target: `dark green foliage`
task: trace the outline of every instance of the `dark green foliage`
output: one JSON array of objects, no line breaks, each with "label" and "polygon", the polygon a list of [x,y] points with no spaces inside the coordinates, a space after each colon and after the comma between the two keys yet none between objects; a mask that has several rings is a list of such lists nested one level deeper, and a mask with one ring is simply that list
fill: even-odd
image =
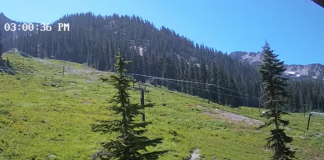
[{"label": "dark green foliage", "polygon": [[1,57],[3,52],[2,39],[2,30],[0,28],[0,55]]},{"label": "dark green foliage", "polygon": [[284,131],[283,129],[274,129],[270,131],[272,136],[266,139],[267,140],[267,144],[266,144],[269,148],[273,148],[274,152],[274,154],[272,157],[273,160],[291,160],[296,157],[294,156],[295,152],[289,149],[291,148],[287,147],[286,146],[287,143],[291,143],[293,140],[292,138],[287,136]]},{"label": "dark green foliage", "polygon": [[295,152],[290,150],[285,144],[292,143],[293,139],[285,134],[284,130],[279,128],[281,125],[285,126],[289,124],[289,121],[284,120],[280,119],[282,114],[288,114],[281,109],[287,105],[288,92],[284,89],[287,85],[286,80],[288,79],[282,77],[283,72],[285,71],[284,67],[284,63],[277,58],[278,55],[273,54],[273,50],[271,50],[269,45],[267,42],[263,48],[263,64],[260,66],[259,71],[263,89],[264,106],[270,110],[266,113],[266,117],[270,120],[262,127],[266,127],[272,124],[275,124],[275,129],[271,130],[271,137],[267,138],[267,142],[266,146],[270,148],[274,151],[274,155],[272,157],[273,160],[291,160],[294,156]]},{"label": "dark green foliage", "polygon": [[217,86],[221,86],[219,87],[217,87],[218,97],[218,103],[222,105],[226,105],[227,103],[227,91],[222,87],[227,87],[227,79],[226,75],[222,66],[218,66],[217,69]]},{"label": "dark green foliage", "polygon": [[[257,76],[255,69],[250,67],[249,64],[240,64],[238,60],[234,60],[229,56],[221,52],[205,46],[196,44],[184,37],[180,36],[173,31],[163,26],[161,29],[157,29],[153,24],[139,17],[133,16],[120,16],[115,14],[111,16],[96,16],[91,13],[82,13],[65,16],[53,23],[53,28],[51,32],[31,32],[27,37],[25,32],[17,32],[18,37],[16,41],[5,41],[9,48],[17,47],[20,50],[34,56],[67,60],[80,63],[86,63],[90,66],[101,70],[114,71],[114,59],[112,54],[116,52],[115,47],[120,45],[120,49],[124,54],[125,58],[131,60],[132,64],[126,67],[130,73],[134,73],[176,79],[185,79],[189,81],[206,82],[210,83],[213,78],[207,74],[214,63],[223,67],[225,75],[231,73],[237,87],[240,81],[245,81],[251,85],[255,85],[255,83],[247,79]],[[185,92],[207,98],[207,89],[206,85],[185,83],[173,83],[165,81],[153,80],[158,85],[163,85],[171,89]],[[58,22],[70,23],[71,28],[69,32],[58,32],[56,27]],[[148,80],[143,77],[136,76],[135,80]],[[211,96],[211,101],[217,101],[218,96]],[[211,92],[218,92],[217,87],[212,87]],[[246,77],[238,78],[240,73],[245,73]],[[242,91],[240,87],[233,91]],[[230,105],[232,100],[227,100]],[[233,96],[234,92],[228,94]],[[228,87],[224,82],[224,87]]]},{"label": "dark green foliage", "polygon": [[[228,100],[229,102],[228,104],[232,107],[238,107],[241,103],[241,98],[236,98],[240,96],[238,93],[233,93],[232,95],[234,96],[228,96]],[[237,89],[237,87],[231,75],[228,78],[228,88],[230,88],[236,91]]]},{"label": "dark green foliage", "polygon": [[[115,104],[111,109],[116,113],[114,114],[119,115],[123,118],[112,121],[100,121],[100,124],[92,125],[92,130],[95,132],[109,133],[116,132],[120,135],[116,139],[109,142],[102,143],[103,150],[94,155],[93,160],[97,157],[101,159],[105,159],[134,160],[153,160],[158,158],[158,156],[163,154],[167,151],[160,151],[148,152],[146,147],[151,146],[155,146],[160,143],[163,143],[161,138],[154,139],[152,140],[142,135],[147,131],[145,128],[150,123],[146,122],[136,122],[135,117],[141,113],[140,109],[144,109],[140,105],[136,104],[131,104],[127,91],[130,87],[132,80],[131,78],[124,75],[126,71],[125,66],[128,62],[123,60],[120,54],[116,55],[117,61],[115,66],[117,70],[117,75],[112,75],[111,80],[113,84],[118,91],[118,94],[115,95],[111,101],[111,103]],[[150,104],[143,107],[154,107]]]},{"label": "dark green foliage", "polygon": [[207,82],[208,75],[207,72],[206,64],[203,62],[201,64],[200,62],[199,78],[200,82],[205,83]]},{"label": "dark green foliage", "polygon": [[[58,73],[63,65],[73,70],[89,69],[81,64],[48,60],[47,64],[34,59],[24,58],[16,54],[5,53],[2,58],[9,59],[14,69],[20,70],[20,65],[29,66],[29,70],[41,76],[25,75],[10,76],[5,74],[0,76],[0,88],[5,89],[0,95],[0,107],[8,111],[1,115],[1,131],[0,138],[8,143],[0,142],[1,148],[5,151],[0,154],[0,159],[17,159],[21,160],[46,159],[51,154],[57,155],[57,159],[69,160],[80,159],[90,159],[89,155],[93,153],[98,140],[105,142],[115,137],[117,133],[99,135],[88,128],[94,123],[94,119],[103,120],[111,120],[118,119],[121,115],[115,115],[113,111],[104,108],[112,105],[103,99],[109,98],[118,92],[110,84],[101,84],[100,77],[110,77],[111,74],[92,74],[82,75],[78,73],[68,75],[63,77]],[[261,150],[263,143],[260,139],[264,139],[271,132],[262,132],[254,130],[251,121],[245,123],[223,120],[216,117],[215,107],[222,110],[249,117],[259,119],[258,109],[243,107],[236,109],[229,108],[215,104],[208,104],[197,97],[188,96],[175,92],[167,92],[163,89],[150,87],[150,102],[159,103],[163,102],[162,97],[163,92],[166,105],[145,110],[147,120],[152,121],[153,125],[147,126],[148,131],[145,135],[151,138],[165,138],[164,143],[154,148],[148,148],[149,152],[163,148],[173,150],[158,159],[164,160],[181,159],[188,157],[190,152],[195,148],[199,148],[201,157],[207,160],[216,159],[241,159],[258,160],[269,159],[271,152]],[[294,148],[298,148],[303,151],[298,152],[298,158],[302,160],[320,159],[323,151],[322,137],[319,137],[323,128],[320,122],[324,120],[323,117],[316,117],[311,120],[310,128],[305,137],[304,131],[307,125],[307,119],[300,114],[293,114],[289,118],[291,127],[288,135],[294,135]],[[51,76],[55,79],[64,80],[69,85],[59,88],[42,86],[45,76]],[[131,102],[139,102],[139,91],[129,91]],[[90,77],[98,79],[97,83],[88,83]],[[295,140],[302,134],[305,139]],[[59,64],[57,67],[48,63]],[[213,115],[204,115],[205,112]],[[149,97],[146,92],[145,99]],[[21,80],[16,80],[19,76]],[[26,116],[29,120],[25,121]]]},{"label": "dark green foliage", "polygon": [[2,57],[3,50],[2,37],[2,31],[0,28],[0,66],[3,66],[3,62]]},{"label": "dark green foliage", "polygon": [[[91,13],[80,13],[65,16],[53,23],[53,28],[51,32],[31,32],[27,34],[23,31],[16,31],[17,37],[16,39],[6,37],[4,44],[7,50],[15,47],[24,52],[36,57],[53,58],[61,60],[67,60],[80,63],[85,63],[97,69],[107,71],[114,71],[114,56],[116,46],[119,46],[125,58],[133,62],[125,68],[131,73],[142,74],[152,76],[191,81],[212,83],[219,86],[211,86],[211,101],[226,105],[235,107],[242,106],[259,107],[258,97],[260,97],[260,83],[257,81],[259,77],[255,67],[247,63],[243,63],[222,52],[206,46],[196,44],[187,38],[182,36],[163,26],[159,29],[155,27],[152,23],[137,16],[120,16],[116,14],[109,16],[96,16]],[[299,112],[314,110],[323,110],[324,102],[324,87],[323,80],[294,81],[289,81],[289,85],[286,89],[293,98],[289,100],[286,109],[290,111]],[[170,89],[184,92],[206,98],[209,97],[207,90],[207,86],[203,84],[183,83],[172,83],[169,81],[154,80],[137,75],[134,79],[144,81],[149,80],[157,85],[162,85]],[[71,28],[69,32],[58,32],[57,25],[58,22],[69,23]],[[6,32],[2,34],[7,34],[10,32]],[[300,93],[302,98],[296,98],[300,96]]]}]

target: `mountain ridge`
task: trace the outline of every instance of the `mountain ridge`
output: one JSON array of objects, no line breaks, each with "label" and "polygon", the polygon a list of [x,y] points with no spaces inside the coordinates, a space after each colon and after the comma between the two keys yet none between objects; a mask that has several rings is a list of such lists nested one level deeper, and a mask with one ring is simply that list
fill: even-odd
[{"label": "mountain ridge", "polygon": [[[50,59],[40,59],[26,57],[13,53],[5,53],[2,59],[8,59],[11,63],[14,70],[22,72],[26,74],[8,75],[0,73],[0,88],[1,94],[0,99],[2,127],[0,138],[0,143],[3,151],[0,155],[0,159],[48,159],[52,157],[62,159],[88,159],[98,146],[96,143],[100,143],[104,139],[116,137],[112,135],[95,134],[91,130],[90,124],[96,124],[98,119],[113,119],[119,117],[108,109],[111,105],[107,101],[117,92],[110,80],[111,74],[93,69],[81,64]],[[263,149],[263,138],[269,134],[264,128],[257,130],[255,128],[266,121],[265,117],[260,117],[259,109],[246,107],[234,108],[227,107],[212,103],[198,97],[167,90],[163,87],[155,87],[151,85],[146,85],[145,101],[149,99],[154,106],[145,109],[146,121],[152,122],[150,129],[146,134],[152,137],[161,137],[165,141],[157,147],[173,150],[162,156],[157,160],[189,160],[189,155],[197,155],[196,149],[204,152],[199,152],[200,157],[210,160],[216,159],[237,159],[241,160],[267,159],[271,155],[269,151]],[[321,144],[322,126],[316,124],[322,122],[323,116],[311,120],[311,128],[307,133],[313,137],[306,141],[303,140],[304,131],[307,121],[298,113],[290,113],[289,118],[291,125],[287,130],[296,137],[295,148],[311,148],[315,150],[301,151],[297,158],[304,159],[312,159],[323,156],[323,148]],[[138,91],[130,90],[131,102],[136,104],[142,96]],[[101,77],[107,77],[109,83],[101,81]],[[61,72],[62,66],[66,67],[63,77]],[[165,101],[161,105],[161,94]],[[25,73],[26,69],[30,74]],[[11,153],[20,153],[15,155]],[[147,148],[150,150],[155,148]]]},{"label": "mountain ridge", "polygon": [[[285,64],[286,71],[284,72],[286,76],[291,77],[289,78],[294,78],[319,79],[324,80],[324,65],[319,63],[314,63],[305,65],[297,64]],[[262,53],[258,52],[252,52],[237,51],[235,52],[230,53],[231,57],[235,58],[250,64],[254,66],[258,66],[258,65],[262,64]]]},{"label": "mountain ridge", "polygon": [[[170,90],[174,90],[208,99],[213,102],[231,107],[245,106],[254,107],[259,107],[259,98],[261,94],[259,76],[256,67],[232,57],[226,53],[204,45],[200,45],[185,37],[166,27],[156,28],[154,24],[137,16],[119,16],[117,13],[109,16],[97,16],[92,13],[78,13],[70,15],[66,15],[54,22],[52,26],[52,31],[48,32],[28,32],[18,31],[15,37],[7,39],[4,44],[8,50],[14,48],[26,53],[34,57],[49,58],[74,62],[81,63],[102,71],[114,71],[114,58],[115,54],[118,50],[122,53],[124,58],[132,62],[131,64],[126,66],[128,73],[179,80],[183,80],[192,83],[173,82],[168,83],[143,77],[133,76],[138,81],[150,81],[155,84],[165,86]],[[303,80],[303,82],[294,81],[294,79],[288,81],[289,85],[287,91],[295,98],[289,99],[287,110],[293,112],[300,112],[304,110],[303,105],[306,101],[307,105],[306,110],[313,110],[317,104],[324,105],[324,86],[322,82],[299,78]],[[69,32],[58,32],[56,23],[69,23],[71,27]],[[245,59],[258,55],[251,52]],[[211,84],[210,87],[206,86],[207,83]],[[256,58],[253,62],[257,62]]]},{"label": "mountain ridge", "polygon": [[0,14],[0,28],[2,32],[2,38],[5,39],[9,38],[13,36],[13,32],[11,31],[5,31],[4,27],[6,23],[10,23],[15,22],[15,23],[17,22],[12,20],[6,16],[5,15],[2,11]]}]

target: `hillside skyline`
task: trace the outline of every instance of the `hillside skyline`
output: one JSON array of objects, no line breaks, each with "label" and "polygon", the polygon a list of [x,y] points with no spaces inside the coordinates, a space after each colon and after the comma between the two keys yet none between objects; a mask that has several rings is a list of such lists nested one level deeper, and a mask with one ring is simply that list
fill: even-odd
[{"label": "hillside skyline", "polygon": [[0,2],[0,129],[0,159],[106,159],[193,160],[240,159],[244,160],[271,159],[324,159],[323,135],[324,107],[324,9],[310,0],[274,0],[214,1],[210,0],[198,1],[161,1],[139,0],[106,1],[100,0],[93,2],[72,0],[67,2],[60,0],[47,2],[36,0],[29,2],[19,0],[14,2]]},{"label": "hillside skyline", "polygon": [[[85,12],[91,12],[97,15],[111,15],[114,13],[121,15],[134,15],[139,16],[153,23],[158,28],[164,26],[173,30],[180,35],[184,36],[198,44],[203,44],[229,54],[235,51],[259,52],[266,39],[281,59],[287,64],[299,64],[304,65],[316,63],[324,64],[324,49],[321,42],[324,42],[324,31],[319,29],[324,28],[324,20],[319,18],[324,16],[324,10],[313,2],[309,0],[296,0],[294,5],[290,3],[293,1],[281,2],[277,0],[269,2],[259,2],[255,0],[249,0],[233,4],[224,1],[220,2],[206,1],[205,4],[199,4],[194,1],[189,1],[184,4],[180,2],[173,2],[171,5],[167,2],[151,2],[142,0],[140,4],[129,1],[115,2],[107,2],[99,1],[95,5],[86,1],[79,2],[77,6],[75,1],[64,2],[58,1],[55,4],[45,5],[35,0],[33,3],[21,1],[19,6],[14,10],[10,9],[14,2],[5,2],[1,5],[0,10],[9,18],[16,21],[51,23],[57,20],[64,15]],[[200,19],[200,23],[192,22],[193,18],[195,20]],[[268,23],[263,23],[263,16],[267,19]],[[199,12],[191,12],[194,10],[199,10]],[[177,6],[184,6],[178,9]],[[54,9],[59,7],[61,9]],[[268,6],[265,8],[261,7]]]}]

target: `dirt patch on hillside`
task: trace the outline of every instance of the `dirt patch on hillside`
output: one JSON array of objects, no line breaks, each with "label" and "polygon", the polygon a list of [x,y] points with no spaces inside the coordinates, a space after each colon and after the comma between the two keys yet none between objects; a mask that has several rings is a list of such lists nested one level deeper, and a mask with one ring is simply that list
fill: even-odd
[{"label": "dirt patch on hillside", "polygon": [[[57,64],[52,63],[54,62],[49,61],[46,59],[42,59],[34,57],[32,58],[38,61],[43,63],[47,63],[62,67],[66,67],[64,69],[65,73],[70,74],[80,74],[84,73],[88,74],[103,73],[103,71],[99,71],[86,67],[85,67],[82,69],[76,69],[70,66],[61,65]],[[27,56],[31,56],[31,57],[33,56],[29,55]],[[64,62],[63,60],[62,62]]]},{"label": "dirt patch on hillside", "polygon": [[[65,74],[70,74],[81,75],[87,78],[87,82],[94,82],[98,80],[98,75],[106,74],[112,72],[109,72],[99,71],[85,66],[85,67],[81,69],[77,69],[71,66],[62,65],[58,64],[56,64],[52,62],[47,59],[43,59],[31,56],[31,55],[21,52],[20,54],[24,55],[25,56],[33,58],[33,59],[43,63],[49,64],[61,67],[64,67],[64,70]],[[67,62],[69,61],[65,61],[61,60],[63,62]]]},{"label": "dirt patch on hillside", "polygon": [[220,117],[220,118],[225,120],[232,121],[243,122],[250,125],[257,125],[259,126],[264,124],[264,122],[244,116],[233,113],[226,111],[225,111],[218,109],[208,109],[200,105],[199,105],[196,107],[204,109],[204,113],[211,116],[215,116]]},{"label": "dirt patch on hillside", "polygon": [[52,63],[48,61],[49,60],[37,58],[33,58],[33,59],[43,63]]},{"label": "dirt patch on hillside", "polygon": [[[324,135],[324,130],[322,130],[320,131],[314,135],[317,137],[323,137]],[[323,157],[323,159],[324,159],[324,158]]]},{"label": "dirt patch on hillside", "polygon": [[65,70],[66,73],[73,74],[81,74],[83,73],[88,74],[103,73],[102,71],[98,71],[91,69],[87,68],[81,69],[75,69],[71,67],[66,67]]},{"label": "dirt patch on hillside", "polygon": [[315,157],[314,160],[324,160],[324,156],[317,156],[319,157]]}]

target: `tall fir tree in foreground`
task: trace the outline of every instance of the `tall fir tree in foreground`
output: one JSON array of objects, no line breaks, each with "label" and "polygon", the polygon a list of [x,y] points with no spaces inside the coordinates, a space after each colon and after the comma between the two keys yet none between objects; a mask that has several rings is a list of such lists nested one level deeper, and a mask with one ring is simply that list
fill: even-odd
[{"label": "tall fir tree in foreground", "polygon": [[267,138],[267,142],[266,146],[274,151],[272,158],[274,160],[290,160],[294,158],[295,151],[290,150],[287,144],[292,142],[293,140],[292,138],[287,136],[281,126],[285,126],[289,124],[289,121],[281,119],[281,115],[288,114],[281,109],[287,105],[286,99],[289,97],[285,87],[287,86],[286,81],[287,79],[282,77],[283,72],[285,71],[284,66],[284,62],[280,61],[270,48],[269,44],[267,42],[263,48],[263,63],[259,69],[260,76],[263,88],[263,96],[265,100],[264,105],[267,108],[271,110],[265,113],[269,120],[261,127],[268,127],[274,123],[275,129],[271,130],[271,137]]},{"label": "tall fir tree in foreground", "polygon": [[[108,142],[102,143],[103,149],[99,152],[92,156],[92,159],[96,159],[99,158],[105,160],[117,159],[120,160],[151,160],[158,159],[159,156],[167,152],[168,151],[158,151],[148,152],[146,148],[150,146],[155,146],[160,143],[162,143],[162,138],[152,139],[154,140],[149,139],[142,134],[148,130],[144,128],[151,123],[147,122],[140,122],[137,120],[135,120],[143,108],[137,104],[131,104],[127,90],[129,90],[132,79],[124,74],[127,70],[124,68],[128,61],[124,61],[119,52],[116,58],[116,62],[115,66],[117,71],[116,75],[111,76],[112,82],[115,87],[118,91],[111,101],[115,105],[111,108],[115,113],[116,115],[120,115],[120,118],[112,121],[99,121],[99,124],[92,125],[92,131],[96,132],[100,132],[104,134],[108,134],[116,132],[120,135],[115,139]],[[153,107],[152,103],[144,106],[145,107]]]}]

